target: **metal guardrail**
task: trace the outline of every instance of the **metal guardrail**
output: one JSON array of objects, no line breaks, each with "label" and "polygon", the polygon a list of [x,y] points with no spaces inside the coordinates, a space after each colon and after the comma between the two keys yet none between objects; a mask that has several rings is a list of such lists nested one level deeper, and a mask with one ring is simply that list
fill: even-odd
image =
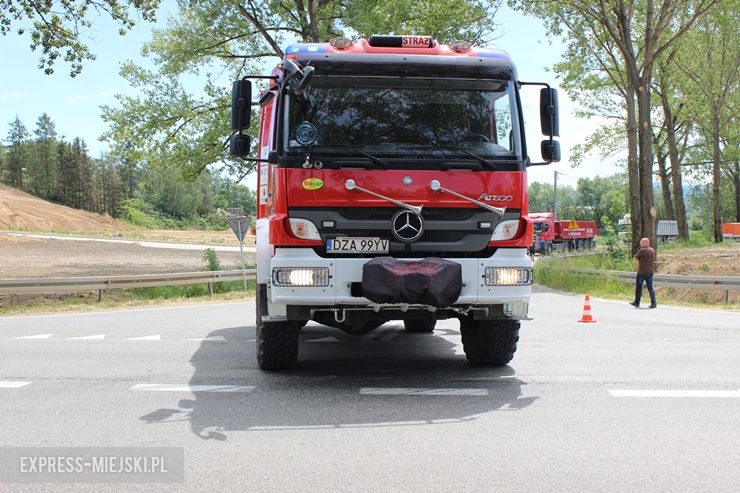
[{"label": "metal guardrail", "polygon": [[[678,288],[697,289],[711,289],[740,290],[740,276],[707,276],[654,274],[653,279],[654,285],[659,286]],[[574,269],[567,269],[573,272],[592,275],[613,277],[625,282],[634,282],[636,274],[633,272],[606,270]]]},{"label": "metal guardrail", "polygon": [[[43,293],[63,291],[79,291],[98,290],[100,299],[104,290],[177,285],[208,284],[210,289],[213,283],[242,280],[242,270],[226,270],[224,271],[215,271],[116,276],[49,278],[0,279],[0,294],[33,293]],[[245,272],[248,279],[253,279],[256,274],[256,269],[247,269]]]},{"label": "metal guardrail", "polygon": [[[725,291],[725,303],[729,303],[729,291],[740,290],[740,276],[700,276],[690,275],[684,276],[678,275],[654,274],[653,279],[654,286],[688,289],[720,289]],[[556,268],[559,270],[568,270],[576,273],[595,276],[606,277],[612,277],[623,282],[635,282],[636,272],[605,270],[577,269]]]}]

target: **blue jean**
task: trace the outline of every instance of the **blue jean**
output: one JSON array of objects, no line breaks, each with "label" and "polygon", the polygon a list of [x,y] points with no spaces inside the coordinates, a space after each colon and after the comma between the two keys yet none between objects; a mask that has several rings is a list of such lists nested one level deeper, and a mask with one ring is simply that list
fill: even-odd
[{"label": "blue jean", "polygon": [[641,300],[643,281],[647,286],[650,297],[652,306],[656,304],[656,299],[655,292],[653,286],[653,274],[647,275],[643,275],[637,274],[636,279],[635,300],[635,304],[639,305]]}]

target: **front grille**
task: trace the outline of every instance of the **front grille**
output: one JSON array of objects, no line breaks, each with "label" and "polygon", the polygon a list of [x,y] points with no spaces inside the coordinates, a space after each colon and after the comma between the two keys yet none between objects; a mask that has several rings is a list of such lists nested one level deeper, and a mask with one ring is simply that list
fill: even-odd
[{"label": "front grille", "polygon": [[[390,255],[411,257],[436,255],[444,257],[477,256],[484,257],[493,253],[488,245],[493,229],[500,221],[520,218],[519,210],[508,210],[500,220],[495,213],[479,208],[424,208],[421,215],[424,221],[424,232],[419,239],[411,243],[400,242],[396,239],[391,230],[393,216],[401,209],[397,208],[344,207],[331,209],[325,208],[291,208],[288,215],[292,218],[303,218],[311,221],[317,226],[323,242],[336,237],[377,237],[390,240]],[[348,256],[344,254],[327,254],[324,248],[317,248],[323,257]],[[333,221],[335,228],[326,228],[321,225],[327,221]],[[492,228],[480,228],[480,223],[490,223]]]}]

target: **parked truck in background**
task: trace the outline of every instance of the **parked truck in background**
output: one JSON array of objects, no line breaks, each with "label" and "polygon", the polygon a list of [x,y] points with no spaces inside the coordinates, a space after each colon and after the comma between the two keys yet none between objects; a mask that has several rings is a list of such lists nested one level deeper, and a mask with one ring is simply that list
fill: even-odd
[{"label": "parked truck in background", "polygon": [[[297,363],[300,329],[310,320],[339,328],[350,334],[364,334],[390,320],[402,320],[408,332],[432,332],[438,319],[459,318],[464,351],[471,364],[496,366],[508,363],[516,350],[521,319],[527,319],[532,280],[532,263],[526,252],[532,241],[532,227],[527,215],[527,167],[559,160],[557,93],[546,84],[519,82],[515,67],[507,53],[459,42],[444,45],[427,36],[373,36],[366,40],[333,39],[330,43],[304,43],[288,46],[284,59],[267,79],[269,86],[261,91],[257,158],[250,158],[249,126],[252,76],[233,83],[231,154],[258,162],[258,201],[256,227],[257,284],[256,291],[257,359],[262,370],[288,369]],[[546,138],[536,151],[542,162],[533,163],[528,157],[519,89],[526,85],[544,86],[540,91],[540,127]]]},{"label": "parked truck in background", "polygon": [[[676,220],[658,220],[656,224],[656,240],[658,244],[670,243],[674,241],[678,238],[678,225]],[[617,228],[618,236],[624,241],[630,241],[630,235],[631,227],[630,214],[625,214],[623,218],[618,221]]]},{"label": "parked truck in background", "polygon": [[566,250],[570,251],[577,250],[591,249],[595,247],[595,239],[600,233],[595,221],[567,220],[556,220],[553,212],[545,213],[530,213],[529,218],[533,224],[533,243],[531,249],[531,253],[537,252],[542,253],[543,247],[545,253],[549,253]]},{"label": "parked truck in background", "polygon": [[722,223],[722,231],[723,239],[730,240],[740,240],[740,223]]}]

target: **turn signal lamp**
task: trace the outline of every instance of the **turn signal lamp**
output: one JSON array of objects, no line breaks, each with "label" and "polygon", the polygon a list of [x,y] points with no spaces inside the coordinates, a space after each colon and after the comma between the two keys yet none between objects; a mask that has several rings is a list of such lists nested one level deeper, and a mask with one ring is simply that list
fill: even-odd
[{"label": "turn signal lamp", "polygon": [[315,224],[309,220],[298,218],[291,218],[289,219],[292,234],[296,237],[305,240],[320,240],[321,238],[318,230]]},{"label": "turn signal lamp", "polygon": [[519,219],[515,220],[508,220],[500,222],[495,228],[490,241],[502,241],[511,239],[515,237],[518,231],[519,227]]}]

